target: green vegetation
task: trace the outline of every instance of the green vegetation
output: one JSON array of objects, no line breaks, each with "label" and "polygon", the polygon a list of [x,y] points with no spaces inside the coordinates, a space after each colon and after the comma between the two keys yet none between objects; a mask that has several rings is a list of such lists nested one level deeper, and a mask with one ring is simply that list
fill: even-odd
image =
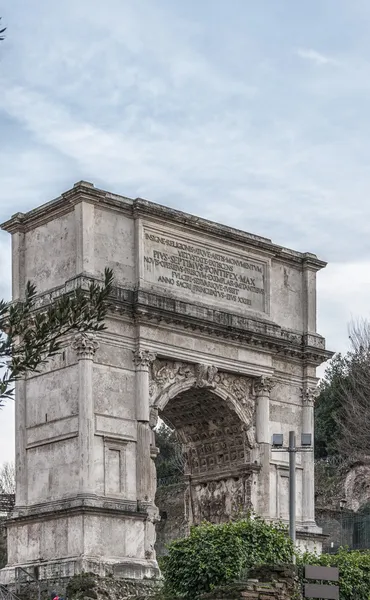
[{"label": "green vegetation", "polygon": [[37,291],[35,285],[27,282],[24,299],[11,303],[0,299],[0,368],[4,369],[3,375],[0,379],[0,407],[5,399],[13,398],[14,382],[29,371],[37,371],[42,364],[61,351],[61,341],[68,333],[77,332],[84,333],[100,331],[106,328],[104,322],[107,311],[107,302],[113,286],[113,272],[106,268],[103,286],[93,281],[87,289],[79,287],[72,292],[52,299],[48,298],[41,306],[37,305]]},{"label": "green vegetation", "polygon": [[155,433],[156,444],[160,451],[159,455],[156,459],[157,479],[165,479],[180,476],[184,473],[184,461],[181,444],[178,439],[176,431],[171,429],[163,423],[162,423]]},{"label": "green vegetation", "polygon": [[361,552],[359,551],[349,551],[342,547],[337,554],[330,555],[326,554],[318,555],[310,553],[306,553],[298,557],[301,577],[303,580],[303,564],[309,564],[327,566],[334,566],[339,568],[340,580],[340,596],[341,600],[369,600],[370,596],[370,551]]},{"label": "green vegetation", "polygon": [[67,598],[79,599],[86,598],[90,598],[95,599],[98,597],[95,589],[96,587],[96,577],[90,573],[81,573],[72,577],[68,583],[66,591]]},{"label": "green vegetation", "polygon": [[341,436],[339,418],[342,408],[342,391],[347,381],[349,364],[348,358],[340,354],[336,354],[325,371],[324,377],[320,383],[320,393],[317,399],[315,407],[315,458],[324,458],[338,454],[338,440]]},{"label": "green vegetation", "polygon": [[162,559],[161,564],[162,571],[165,578],[165,595],[187,599],[194,599],[218,586],[237,581],[241,576],[245,576],[250,568],[264,564],[286,564],[292,562],[293,550],[292,544],[283,525],[266,523],[263,519],[251,515],[244,519],[220,525],[214,525],[207,523],[192,528],[189,537],[175,541],[170,545],[168,555]]},{"label": "green vegetation", "polygon": [[349,325],[351,348],[344,356],[337,354],[331,362],[320,385],[320,394],[316,403],[315,418],[315,458],[322,458],[338,456],[343,459],[363,458],[363,456],[370,453],[370,438],[368,434],[370,427],[370,322],[363,320]]}]

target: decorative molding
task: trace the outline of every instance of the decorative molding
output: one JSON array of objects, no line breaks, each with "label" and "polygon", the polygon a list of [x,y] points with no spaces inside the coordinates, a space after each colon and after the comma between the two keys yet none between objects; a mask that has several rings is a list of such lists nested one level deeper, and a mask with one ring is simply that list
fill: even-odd
[{"label": "decorative molding", "polygon": [[95,353],[99,346],[99,344],[96,338],[95,334],[83,332],[84,333],[78,333],[76,334],[72,343],[72,347],[76,352],[79,359],[93,359]]},{"label": "decorative molding", "polygon": [[274,379],[270,377],[262,376],[256,380],[254,386],[255,392],[257,396],[264,396],[269,395],[276,383]]},{"label": "decorative molding", "polygon": [[138,350],[133,351],[133,360],[136,367],[140,367],[149,368],[150,364],[154,361],[156,357],[155,353],[152,352],[148,350],[142,350],[138,349]]},{"label": "decorative molding", "polygon": [[301,393],[303,401],[303,406],[310,407],[314,407],[315,401],[319,394],[319,390],[318,387],[312,387],[306,386],[302,388],[301,389]]},{"label": "decorative molding", "polygon": [[[325,339],[316,334],[307,334],[283,329],[278,325],[273,323],[219,310],[196,306],[196,311],[192,302],[179,302],[164,295],[155,294],[140,290],[135,291],[116,286],[113,290],[110,305],[110,315],[120,319],[131,320],[134,313],[135,322],[157,326],[175,327],[182,331],[191,331],[216,339],[224,339],[236,343],[241,343],[247,348],[261,352],[266,352],[280,358],[301,364],[317,366],[331,358],[334,353],[325,349]],[[51,304],[54,299],[72,291],[79,286],[87,290],[92,281],[101,283],[101,281],[84,275],[70,280],[65,284],[38,295],[35,300],[35,309],[44,308]]]}]

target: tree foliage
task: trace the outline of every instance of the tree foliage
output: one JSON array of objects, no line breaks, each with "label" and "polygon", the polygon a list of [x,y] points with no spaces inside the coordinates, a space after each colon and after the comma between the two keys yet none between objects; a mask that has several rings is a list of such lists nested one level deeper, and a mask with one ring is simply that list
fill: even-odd
[{"label": "tree foliage", "polygon": [[157,479],[165,479],[180,476],[184,473],[184,458],[181,444],[178,438],[176,431],[162,423],[155,432],[156,444],[160,451],[156,459]]},{"label": "tree foliage", "polygon": [[43,303],[39,307],[36,286],[28,281],[26,287],[24,300],[11,303],[0,300],[0,333],[0,367],[6,368],[0,380],[0,407],[4,400],[12,397],[14,390],[14,382],[29,371],[38,371],[40,366],[53,356],[60,352],[63,337],[72,332],[96,332],[106,329],[104,322],[108,306],[107,301],[113,285],[113,272],[106,268],[103,286],[93,281],[87,290],[80,287],[76,288],[73,292],[62,295],[56,298],[49,298],[48,304]]},{"label": "tree foliage", "polygon": [[327,368],[324,377],[319,386],[320,393],[317,399],[315,409],[315,458],[324,458],[338,454],[338,440],[341,435],[339,416],[342,409],[342,402],[343,400],[342,391],[346,384],[346,380],[348,375],[348,358],[340,354],[336,354]]},{"label": "tree foliage", "polygon": [[315,453],[317,458],[338,455],[353,458],[370,454],[370,438],[368,433],[370,429],[370,323],[365,320],[350,324],[350,332],[351,350],[344,356],[339,354],[335,356],[327,370],[321,385],[321,390],[317,401],[315,415]]},{"label": "tree foliage", "polygon": [[293,546],[285,527],[279,524],[269,524],[262,519],[251,515],[247,518],[220,525],[214,525],[206,523],[191,529],[189,537],[172,542],[169,547],[168,555],[162,559],[161,565],[165,581],[165,590],[168,596],[179,597],[189,600],[194,599],[218,586],[233,582],[252,567],[263,564],[286,564],[292,562],[293,552]]}]

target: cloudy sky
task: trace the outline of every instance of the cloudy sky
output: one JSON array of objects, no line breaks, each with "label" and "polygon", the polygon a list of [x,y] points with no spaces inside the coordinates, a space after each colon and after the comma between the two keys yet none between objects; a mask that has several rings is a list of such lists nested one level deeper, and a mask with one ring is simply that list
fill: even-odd
[{"label": "cloudy sky", "polygon": [[[0,44],[0,123],[2,143],[0,147],[0,221],[19,211],[26,211],[53,198],[83,178],[107,190],[134,197],[139,196],[272,238],[277,244],[315,253],[330,264],[318,277],[319,332],[326,336],[329,349],[344,351],[347,347],[347,324],[352,316],[369,316],[370,280],[370,38],[370,2],[366,0],[259,0],[58,0],[4,0],[1,14],[8,38]],[[0,415],[0,462],[12,458],[13,407],[10,402]],[[1,297],[10,297],[10,247],[8,233],[0,234]]]}]

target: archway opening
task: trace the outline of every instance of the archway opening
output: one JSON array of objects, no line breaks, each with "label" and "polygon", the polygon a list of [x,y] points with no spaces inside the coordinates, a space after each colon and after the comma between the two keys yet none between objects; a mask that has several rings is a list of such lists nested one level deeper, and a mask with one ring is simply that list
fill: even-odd
[{"label": "archway opening", "polygon": [[187,533],[190,526],[206,521],[214,523],[221,523],[246,513],[252,506],[253,465],[251,463],[251,447],[248,435],[248,425],[242,421],[231,403],[218,395],[215,389],[193,386],[171,398],[159,412],[159,416],[169,429],[169,435],[174,443],[175,461],[174,477],[163,481],[159,477],[156,501],[162,518],[157,529],[157,554],[163,554],[166,543]]}]

